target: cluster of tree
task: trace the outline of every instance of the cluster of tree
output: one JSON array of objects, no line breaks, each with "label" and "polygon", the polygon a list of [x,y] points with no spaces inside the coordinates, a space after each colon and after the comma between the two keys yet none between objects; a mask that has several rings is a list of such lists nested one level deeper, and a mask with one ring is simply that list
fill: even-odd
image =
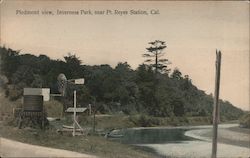
[{"label": "cluster of tree", "polygon": [[[57,93],[57,75],[64,72],[68,79],[85,77],[85,84],[77,87],[69,87],[68,92],[71,89],[77,89],[78,93],[78,103],[84,106],[96,102],[98,109],[101,113],[109,113],[122,112],[128,114],[142,113],[154,116],[164,117],[169,116],[211,116],[213,107],[213,99],[212,95],[208,95],[203,91],[198,89],[191,81],[188,75],[184,75],[176,68],[171,72],[167,65],[169,64],[168,59],[162,59],[163,48],[166,48],[165,42],[158,41],[148,43],[152,46],[147,48],[148,53],[143,55],[147,58],[145,63],[139,65],[137,69],[133,70],[127,62],[119,63],[113,68],[109,65],[83,65],[81,60],[75,55],[69,54],[62,60],[51,60],[48,56],[44,55],[35,56],[30,54],[21,54],[17,51],[4,47],[0,48],[1,65],[1,74],[7,77],[8,81],[5,85],[6,95],[11,100],[15,100],[21,97],[23,92],[23,87],[46,87],[51,88],[52,93]],[[230,119],[236,119],[242,114],[241,110],[233,106],[231,103],[220,100],[221,108],[221,116]],[[68,93],[68,98],[72,98],[72,93]]]}]

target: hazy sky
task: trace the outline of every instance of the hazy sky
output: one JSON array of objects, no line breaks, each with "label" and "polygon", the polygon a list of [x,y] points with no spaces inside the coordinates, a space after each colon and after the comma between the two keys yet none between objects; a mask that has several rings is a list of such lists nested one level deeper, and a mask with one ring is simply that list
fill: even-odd
[{"label": "hazy sky", "polygon": [[[230,1],[212,2],[185,1],[151,2],[147,1],[141,2],[136,1],[124,2],[118,2],[110,1],[106,2],[74,1],[48,1],[44,2],[40,1],[4,1],[1,5],[1,44],[14,49],[19,50],[23,53],[41,54],[45,54],[54,59],[61,58],[69,52],[75,53],[82,60],[84,64],[109,64],[114,66],[119,62],[127,61],[134,69],[143,62],[142,56],[149,42],[157,39],[166,41],[167,47],[165,57],[169,59],[172,63],[171,68],[178,67],[183,74],[188,74],[195,85],[209,94],[214,92],[215,53],[216,49],[222,50],[221,87],[220,98],[224,100],[228,100],[236,106],[249,111],[249,3],[245,1],[237,2]],[[111,10],[128,11],[133,10],[145,10],[150,14],[146,15],[123,15],[57,15],[57,10],[72,11],[91,10],[93,14],[95,10]],[[40,10],[40,15],[24,15],[16,14],[17,10],[25,11],[31,11]],[[53,12],[53,16],[41,15],[42,10],[49,10]],[[158,10],[160,14],[152,15],[150,13],[151,9]]]}]

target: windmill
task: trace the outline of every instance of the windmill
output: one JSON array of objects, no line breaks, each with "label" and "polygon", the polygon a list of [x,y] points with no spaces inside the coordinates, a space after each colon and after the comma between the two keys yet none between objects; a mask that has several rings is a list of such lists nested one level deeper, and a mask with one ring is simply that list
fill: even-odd
[{"label": "windmill", "polygon": [[[77,103],[76,96],[76,90],[74,90],[73,95],[74,98],[73,107],[70,107],[66,109],[64,107],[64,112],[71,113],[73,113],[73,126],[63,126],[64,130],[69,131],[67,130],[72,131],[73,136],[77,135],[76,134],[76,131],[81,131],[79,132],[83,133],[83,129],[79,124],[77,121],[76,117],[76,113],[83,112],[87,110],[87,108],[78,108],[76,107]],[[67,95],[66,90],[68,86],[73,85],[83,85],[84,83],[84,78],[74,79],[69,79],[68,81],[65,75],[61,73],[62,74],[59,74],[57,78],[58,86],[58,91],[60,92],[60,96],[62,96],[65,104],[65,98]]]},{"label": "windmill", "polygon": [[60,95],[64,97],[66,94],[67,83],[67,79],[65,75],[62,73],[58,75],[57,79],[58,87],[58,91],[62,94]]}]

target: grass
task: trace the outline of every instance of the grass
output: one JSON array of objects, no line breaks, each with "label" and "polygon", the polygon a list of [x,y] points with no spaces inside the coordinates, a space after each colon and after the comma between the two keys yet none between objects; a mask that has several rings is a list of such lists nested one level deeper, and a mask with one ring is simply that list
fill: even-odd
[{"label": "grass", "polygon": [[[135,125],[134,123],[130,121],[129,116],[123,115],[117,115],[99,116],[97,115],[95,119],[95,125],[96,129],[102,129],[107,130],[117,128],[128,128],[135,127]],[[93,128],[93,123],[94,121],[93,116],[81,116],[79,117],[80,123],[81,125]]]},{"label": "grass", "polygon": [[129,145],[121,144],[118,142],[109,141],[103,137],[91,135],[89,136],[81,136],[73,137],[70,135],[61,135],[57,133],[54,129],[50,129],[43,131],[36,129],[27,128],[23,129],[19,129],[11,126],[6,125],[1,127],[1,136],[7,138],[16,140],[22,142],[36,145],[40,145],[48,147],[52,147],[56,148],[69,150],[84,153],[95,155],[108,158],[120,158],[118,157],[127,158],[132,158],[136,157],[139,158],[143,158],[158,157],[150,152],[144,151],[135,147]]},{"label": "grass", "polygon": [[[210,118],[208,117],[171,117],[173,118],[167,117],[154,117],[146,115],[142,115],[138,114],[140,115],[112,115],[96,116],[96,128],[103,129],[125,128],[138,127],[149,127],[170,126],[175,126],[194,125],[207,125],[212,123]],[[80,116],[79,119],[81,124],[84,126],[92,127],[93,125],[93,116]]]},{"label": "grass", "polygon": [[[36,129],[27,127],[20,129],[17,128],[17,120],[13,118],[13,108],[20,107],[21,105],[21,100],[14,102],[9,102],[2,94],[0,97],[1,104],[0,105],[1,113],[0,117],[8,115],[8,119],[0,119],[0,133],[1,137],[35,145],[39,145],[49,147],[74,151],[88,154],[95,155],[106,158],[151,158],[158,157],[157,155],[151,152],[142,150],[134,146],[122,144],[118,142],[115,142],[108,140],[101,136],[95,135],[82,136],[72,137],[71,133],[62,135],[56,132],[56,128],[52,125],[49,126],[49,128],[43,131],[38,128]],[[128,123],[126,120],[128,119],[121,118],[117,116],[113,117],[97,117],[97,128],[103,128],[107,129],[115,127],[121,127]],[[61,117],[62,106],[59,102],[55,101],[45,102],[45,108],[49,117]],[[82,117],[82,124],[92,124],[91,117],[80,116]],[[67,119],[60,122],[60,124],[67,123],[71,123],[71,119],[70,116],[66,116]]]},{"label": "grass", "polygon": [[176,126],[193,125],[205,125],[210,124],[212,123],[210,118],[208,117],[153,117],[145,115],[135,115],[129,117],[129,120],[135,124],[135,126],[151,127],[160,126]]},{"label": "grass", "polygon": [[44,107],[46,110],[48,116],[58,118],[62,117],[63,106],[62,105],[59,101],[53,100],[52,100],[48,102],[44,102]]}]

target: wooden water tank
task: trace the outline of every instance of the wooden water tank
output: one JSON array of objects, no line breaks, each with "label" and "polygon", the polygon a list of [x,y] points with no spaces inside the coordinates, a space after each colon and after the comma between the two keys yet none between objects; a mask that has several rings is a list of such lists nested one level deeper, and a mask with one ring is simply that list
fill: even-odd
[{"label": "wooden water tank", "polygon": [[24,95],[23,98],[23,110],[25,111],[38,112],[42,112],[43,110],[43,96],[41,95]]}]

